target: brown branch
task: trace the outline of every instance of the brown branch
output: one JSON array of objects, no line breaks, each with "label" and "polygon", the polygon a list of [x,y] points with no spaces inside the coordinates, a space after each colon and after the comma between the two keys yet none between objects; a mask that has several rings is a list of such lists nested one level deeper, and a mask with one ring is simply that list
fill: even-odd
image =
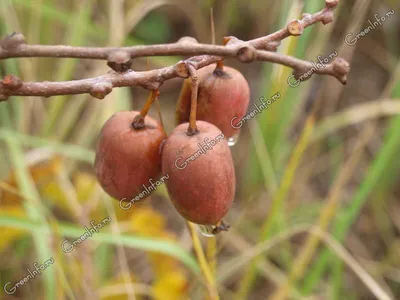
[{"label": "brown branch", "polygon": [[[149,90],[156,90],[167,80],[177,77],[188,77],[183,65],[190,63],[196,70],[221,60],[219,56],[197,56],[196,59],[192,58],[178,63],[172,66],[154,70],[141,72],[130,71],[123,73],[118,73],[114,71],[110,71],[106,74],[98,77],[86,79],[61,82],[23,82],[18,78],[11,75],[7,75],[0,84],[0,100],[5,100],[10,96],[37,96],[48,97],[58,95],[68,95],[90,93],[94,98],[102,99],[111,92],[114,87],[140,86]],[[312,63],[288,56],[272,52],[256,50],[250,50],[250,47],[244,46],[238,50],[236,54],[231,49],[225,48],[227,56],[233,56],[234,53],[241,61],[248,61],[249,51],[251,54],[251,60],[269,61],[287,66],[294,69],[297,79],[301,75],[314,68]],[[312,73],[335,76],[341,83],[346,83],[346,76],[349,70],[348,63],[343,59],[339,58],[329,64],[323,66]]]},{"label": "brown branch", "polygon": [[[113,70],[104,75],[94,78],[61,82],[23,82],[17,77],[10,75],[6,76],[0,84],[0,100],[7,100],[9,96],[39,96],[48,97],[56,95],[67,95],[89,93],[94,97],[102,99],[116,87],[139,86],[149,90],[156,90],[167,80],[177,77],[189,78],[188,64],[197,70],[227,57],[234,57],[243,62],[250,62],[256,60],[281,64],[293,68],[296,79],[314,67],[311,63],[293,57],[259,49],[276,50],[281,40],[289,36],[296,36],[301,35],[305,28],[318,22],[329,23],[333,18],[333,10],[340,0],[326,0],[326,8],[314,14],[303,14],[303,19],[291,21],[285,28],[264,37],[245,42],[233,37],[226,37],[225,42],[226,46],[199,44],[195,39],[186,37],[173,44],[111,48],[29,45],[25,44],[25,37],[21,34],[13,34],[0,42],[0,58],[23,57],[61,57],[99,59],[108,59],[108,64]],[[132,58],[144,56],[161,56],[164,55],[198,55],[169,67],[143,72],[137,72],[130,70]],[[311,73],[335,76],[342,83],[346,83],[346,76],[349,70],[348,64],[341,58],[328,65],[324,65]]]},{"label": "brown branch", "polygon": [[293,22],[297,22],[302,28],[301,34],[304,29],[319,22],[321,22],[325,25],[333,21],[333,11],[339,3],[339,0],[325,0],[325,8],[318,12],[313,14],[304,13],[301,20],[295,20],[291,22],[284,28],[276,32],[260,38],[255,39],[250,42],[252,46],[258,49],[263,49],[268,50],[275,51],[280,44],[282,40],[292,35],[296,36],[300,34],[294,34],[291,32],[290,25]]},{"label": "brown branch", "polygon": [[224,55],[225,47],[216,45],[190,43],[178,41],[178,42],[169,44],[147,45],[136,46],[115,48],[116,47],[77,47],[61,45],[37,45],[21,44],[17,47],[11,50],[0,48],[0,59],[8,58],[27,57],[44,57],[67,58],[92,59],[108,60],[109,56],[114,52],[119,51],[126,53],[132,58],[155,56],[170,56],[177,55],[190,56],[207,54],[210,55]]},{"label": "brown branch", "polygon": [[[0,59],[23,57],[44,57],[67,58],[92,59],[97,59],[108,60],[110,55],[114,52],[118,51],[122,51],[128,54],[131,58],[153,56],[163,56],[182,55],[186,56],[199,55],[216,55],[225,56],[224,46],[220,46],[204,44],[195,44],[195,39],[189,40],[185,37],[176,43],[153,45],[146,45],[116,48],[117,47],[77,47],[61,45],[31,45],[25,44],[25,39],[22,34],[13,34],[0,42]],[[330,23],[333,19],[333,11],[340,0],[326,0],[326,7],[320,11],[314,14],[303,14],[301,20],[295,20],[300,24],[303,29],[319,22],[326,24]],[[272,51],[276,51],[281,41],[289,36],[293,35],[287,25],[287,27],[263,37],[248,41],[254,48]]]}]

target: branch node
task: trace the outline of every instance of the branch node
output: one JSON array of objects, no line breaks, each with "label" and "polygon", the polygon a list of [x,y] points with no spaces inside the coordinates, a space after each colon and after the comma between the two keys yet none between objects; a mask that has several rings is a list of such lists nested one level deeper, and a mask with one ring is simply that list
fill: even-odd
[{"label": "branch node", "polygon": [[350,64],[344,59],[340,57],[337,57],[332,63],[333,70],[335,74],[335,76],[342,82],[340,83],[346,84],[347,82],[347,74],[349,73],[350,69]]},{"label": "branch node", "polygon": [[185,36],[181,38],[178,41],[178,43],[183,44],[198,44],[198,41],[194,38],[189,36]]},{"label": "branch node", "polygon": [[90,95],[95,98],[100,99],[100,100],[103,99],[112,91],[113,87],[112,83],[108,82],[100,82],[93,85],[90,91]]},{"label": "branch node", "polygon": [[289,22],[287,26],[287,29],[289,33],[293,36],[300,36],[304,31],[304,27],[301,21],[299,20],[294,20],[290,22]]},{"label": "branch node", "polygon": [[252,46],[249,44],[242,46],[237,52],[237,56],[240,61],[245,63],[249,63],[253,61],[256,57],[256,49]]},{"label": "branch node", "polygon": [[25,38],[25,37],[22,33],[18,33],[14,32],[3,39],[0,43],[0,47],[7,51],[16,49],[19,46],[26,43]]},{"label": "branch node", "polygon": [[332,62],[333,66],[333,70],[338,73],[342,75],[348,74],[350,70],[350,64],[344,59],[340,57],[338,57]]},{"label": "branch node", "polygon": [[232,36],[226,36],[228,37],[224,37],[223,40],[223,45],[227,45],[232,38],[235,38]]},{"label": "branch node", "polygon": [[21,79],[13,75],[6,75],[1,82],[3,86],[7,89],[11,90],[15,90],[21,87],[23,83],[22,83]]},{"label": "branch node", "polygon": [[197,74],[196,69],[194,66],[189,63],[188,65],[188,69],[191,80],[193,86],[196,86],[198,83],[199,79]]},{"label": "branch node", "polygon": [[325,0],[325,2],[326,8],[331,9],[335,8],[339,3],[339,0]]},{"label": "branch node", "polygon": [[224,37],[223,42],[225,46],[232,45],[240,43],[243,43],[243,41],[233,36],[226,36],[228,37]]},{"label": "branch node", "polygon": [[281,45],[281,41],[272,41],[270,42],[266,45],[265,50],[270,51],[276,52],[277,51],[279,46]]},{"label": "branch node", "polygon": [[344,85],[348,84],[347,83],[347,75],[343,75],[339,77],[339,81]]},{"label": "branch node", "polygon": [[325,12],[321,21],[323,25],[325,25],[331,23],[333,21],[334,17],[333,11],[329,10]]},{"label": "branch node", "polygon": [[107,60],[108,60],[107,65],[112,69],[117,72],[125,72],[131,69],[132,61],[131,57],[129,53],[123,50],[117,50],[109,53]]},{"label": "branch node", "polygon": [[[160,88],[163,82],[157,81],[151,81],[149,82],[144,82],[141,84],[137,84],[139,85],[146,89],[150,91],[157,90]],[[163,80],[161,79],[159,78],[159,80]]]},{"label": "branch node", "polygon": [[189,77],[189,73],[188,69],[187,62],[183,61],[179,61],[175,66],[176,73],[179,77],[183,78],[187,78]]}]

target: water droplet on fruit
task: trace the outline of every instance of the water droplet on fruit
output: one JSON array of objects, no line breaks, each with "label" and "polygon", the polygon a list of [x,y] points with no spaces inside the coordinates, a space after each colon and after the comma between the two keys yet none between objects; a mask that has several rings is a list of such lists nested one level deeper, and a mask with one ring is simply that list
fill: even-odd
[{"label": "water droplet on fruit", "polygon": [[215,236],[215,233],[214,235],[213,230],[217,227],[213,225],[204,225],[196,224],[196,226],[200,232],[203,236],[210,237]]},{"label": "water droplet on fruit", "polygon": [[240,132],[239,130],[237,133],[236,133],[232,136],[228,138],[228,144],[230,147],[234,146],[237,142],[239,138]]}]

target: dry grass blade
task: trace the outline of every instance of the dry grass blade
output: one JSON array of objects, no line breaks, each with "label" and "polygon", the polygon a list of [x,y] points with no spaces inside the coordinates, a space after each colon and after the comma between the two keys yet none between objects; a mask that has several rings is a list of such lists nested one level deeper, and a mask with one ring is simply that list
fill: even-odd
[{"label": "dry grass blade", "polygon": [[331,116],[327,117],[317,125],[311,138],[311,142],[314,143],[324,138],[329,134],[331,134],[348,126],[355,125],[366,121],[383,117],[395,116],[400,114],[400,106],[399,99],[382,99],[380,100],[363,103],[339,112]]},{"label": "dry grass blade", "polygon": [[[352,176],[353,173],[360,160],[364,148],[371,136],[371,130],[365,131],[355,147],[354,153],[345,164],[337,178],[330,192],[329,193],[327,202],[319,217],[318,226],[323,230],[327,229],[338,208],[344,186]],[[276,300],[281,299],[286,299],[288,293],[291,286],[303,275],[307,268],[318,247],[319,239],[312,235],[307,240],[304,246],[300,250],[300,252],[294,262],[287,282],[281,286],[279,288],[270,298]]]},{"label": "dry grass blade", "polygon": [[[277,221],[277,217],[288,194],[296,172],[306,149],[315,124],[315,117],[313,111],[306,120],[303,131],[297,142],[292,154],[286,167],[279,187],[274,194],[270,208],[261,229],[260,242],[265,240],[270,237],[273,227]],[[255,267],[260,258],[258,257],[250,264],[243,278],[237,294],[238,299],[245,297],[249,292],[251,286],[257,275]]]},{"label": "dry grass blade", "polygon": [[188,227],[190,232],[193,244],[193,247],[196,253],[197,259],[204,277],[209,296],[211,300],[219,300],[219,297],[214,277],[206,258],[205,254],[202,247],[199,236],[194,224],[187,222]]},{"label": "dry grass blade", "polygon": [[381,300],[391,300],[391,298],[362,267],[346,249],[325,231],[320,229],[319,227],[305,225],[301,225],[278,234],[270,239],[250,249],[245,251],[237,258],[235,258],[225,263],[221,266],[219,280],[224,280],[226,276],[234,273],[244,266],[255,257],[264,254],[279,244],[301,233],[307,232],[312,235],[321,240],[350,268],[372,293],[376,297]]}]

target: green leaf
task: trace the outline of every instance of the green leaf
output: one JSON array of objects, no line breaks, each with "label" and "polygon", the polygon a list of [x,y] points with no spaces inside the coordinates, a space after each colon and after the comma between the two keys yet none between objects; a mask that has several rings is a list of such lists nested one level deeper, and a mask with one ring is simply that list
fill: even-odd
[{"label": "green leaf", "polygon": [[[116,235],[112,233],[104,232],[99,232],[93,234],[90,240],[106,244],[116,245],[120,245],[145,251],[149,251],[156,252],[168,255],[177,259],[183,263],[193,272],[197,274],[200,270],[198,265],[194,257],[181,247],[174,243],[160,239],[154,238],[147,238],[124,234],[122,235]],[[3,215],[5,216],[0,216],[0,226],[2,226],[23,229],[38,234],[44,234],[48,233],[47,230],[43,230],[42,226],[36,222],[15,217]],[[85,229],[70,224],[60,223],[57,228],[59,233],[64,237],[77,238],[81,236],[85,233]]]}]

